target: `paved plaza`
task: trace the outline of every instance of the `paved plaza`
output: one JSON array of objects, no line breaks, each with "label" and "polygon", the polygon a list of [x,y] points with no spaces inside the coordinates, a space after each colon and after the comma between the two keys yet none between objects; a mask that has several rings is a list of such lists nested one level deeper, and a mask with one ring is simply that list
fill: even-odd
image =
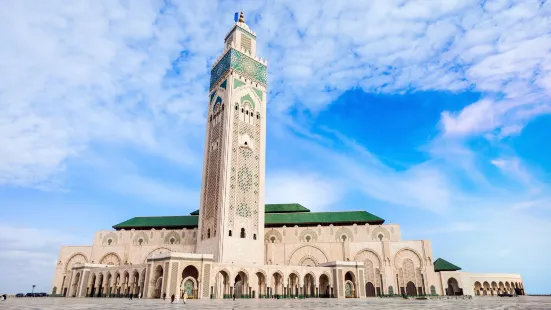
[{"label": "paved plaza", "polygon": [[501,309],[505,310],[520,309],[551,309],[551,297],[530,297],[525,296],[516,298],[503,298],[495,297],[475,298],[471,300],[413,300],[373,298],[367,299],[323,299],[289,300],[192,300],[184,304],[172,304],[168,301],[154,299],[130,300],[124,299],[86,298],[12,298],[0,303],[0,309],[4,310],[49,309],[68,309],[72,310],[81,309],[137,309],[152,310],[161,309],[292,309],[362,309],[449,309],[454,310],[465,309]]}]

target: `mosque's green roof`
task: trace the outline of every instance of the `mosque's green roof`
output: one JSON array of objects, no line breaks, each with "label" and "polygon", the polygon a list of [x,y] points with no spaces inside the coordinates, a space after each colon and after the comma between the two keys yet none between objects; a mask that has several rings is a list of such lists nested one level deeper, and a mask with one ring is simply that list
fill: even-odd
[{"label": "mosque's green roof", "polygon": [[[337,225],[366,224],[366,223],[375,225],[384,223],[385,220],[365,211],[324,212],[310,212],[310,210],[296,203],[294,204],[272,204],[266,205],[265,214],[265,227],[271,227],[292,226],[296,225],[300,226],[323,225],[327,225],[332,224]],[[136,217],[120,223],[113,226],[114,229],[149,229],[153,228],[157,229],[166,228],[176,229],[187,228],[194,228],[198,226],[198,211],[194,211],[189,216],[170,216],[148,217]]]},{"label": "mosque's green roof", "polygon": [[[305,212],[310,212],[310,210],[301,205],[297,203],[291,203],[287,204],[266,204],[265,207],[265,213],[284,213]],[[191,211],[190,215],[199,215],[199,210],[196,210],[192,212]]]},{"label": "mosque's green roof", "polygon": [[456,271],[461,270],[461,268],[441,258],[438,258],[434,263],[434,268],[435,272],[444,271]]}]

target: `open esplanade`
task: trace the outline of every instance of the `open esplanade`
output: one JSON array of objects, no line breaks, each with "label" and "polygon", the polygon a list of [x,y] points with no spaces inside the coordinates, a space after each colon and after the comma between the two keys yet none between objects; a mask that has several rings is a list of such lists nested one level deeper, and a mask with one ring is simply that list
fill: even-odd
[{"label": "open esplanade", "polygon": [[247,25],[242,13],[225,37],[223,53],[212,66],[205,144],[200,209],[186,216],[136,217],[113,226],[113,230],[96,232],[92,246],[66,246],[61,248],[51,293],[68,297],[103,297],[132,295],[144,298],[155,298],[186,295],[195,299],[248,298],[299,297],[361,298],[392,294],[423,295],[474,295],[489,296],[501,293],[524,294],[522,277],[517,274],[470,273],[441,258],[434,260],[430,240],[402,240],[400,226],[396,224],[384,224],[384,220],[366,211],[313,212],[298,203],[278,204],[265,204],[265,153],[266,143],[267,61],[257,56],[256,35]]}]

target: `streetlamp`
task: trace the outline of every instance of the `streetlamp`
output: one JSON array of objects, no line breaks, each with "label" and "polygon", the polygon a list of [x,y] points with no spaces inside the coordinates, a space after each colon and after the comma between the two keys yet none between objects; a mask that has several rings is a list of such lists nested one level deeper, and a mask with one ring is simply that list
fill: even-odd
[{"label": "streetlamp", "polygon": [[34,289],[36,285],[32,285],[32,295],[34,293]]}]

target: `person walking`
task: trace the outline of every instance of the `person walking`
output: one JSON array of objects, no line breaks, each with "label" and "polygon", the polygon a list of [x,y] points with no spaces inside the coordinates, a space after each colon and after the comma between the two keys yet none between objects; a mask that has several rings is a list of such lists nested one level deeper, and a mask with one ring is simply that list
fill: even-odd
[{"label": "person walking", "polygon": [[171,299],[171,303],[174,303],[175,297],[174,293],[173,295],[172,293]]},{"label": "person walking", "polygon": [[188,297],[187,292],[184,292],[183,298],[183,302],[185,305]]},{"label": "person walking", "polygon": [[166,300],[166,293],[167,292],[163,293],[163,300]]}]

